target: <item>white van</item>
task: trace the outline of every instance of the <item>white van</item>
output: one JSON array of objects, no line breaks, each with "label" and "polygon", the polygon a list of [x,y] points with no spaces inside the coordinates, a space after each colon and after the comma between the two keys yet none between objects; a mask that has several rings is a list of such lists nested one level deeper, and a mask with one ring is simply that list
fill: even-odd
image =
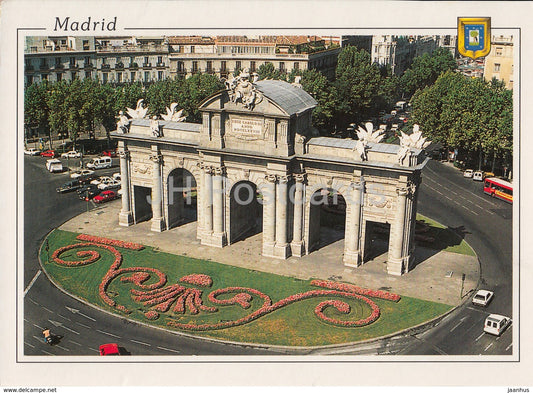
[{"label": "white van", "polygon": [[85,165],[89,169],[100,169],[111,168],[112,164],[112,160],[111,157],[104,156],[100,157],[92,158],[90,162]]},{"label": "white van", "polygon": [[475,171],[473,174],[473,180],[478,181],[483,181],[483,172],[481,171]]},{"label": "white van", "polygon": [[485,321],[484,328],[484,332],[488,333],[493,335],[500,336],[502,332],[506,329],[511,322],[510,318],[501,315],[495,314],[490,314]]},{"label": "white van", "polygon": [[49,172],[53,173],[54,172],[62,172],[63,170],[62,162],[58,159],[50,159],[46,161],[46,168]]}]

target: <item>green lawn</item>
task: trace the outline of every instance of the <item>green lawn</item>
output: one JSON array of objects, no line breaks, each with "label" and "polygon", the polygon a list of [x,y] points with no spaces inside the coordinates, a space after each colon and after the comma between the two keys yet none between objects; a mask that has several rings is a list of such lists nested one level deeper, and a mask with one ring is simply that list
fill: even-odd
[{"label": "green lawn", "polygon": [[417,220],[422,221],[429,225],[429,231],[423,234],[434,238],[436,240],[431,244],[427,244],[421,243],[423,246],[440,250],[473,256],[477,256],[472,249],[458,234],[439,223],[420,214],[417,214]]},{"label": "green lawn", "polygon": [[[403,296],[397,303],[376,298],[370,298],[380,307],[381,315],[374,323],[361,327],[344,327],[334,326],[319,319],[314,313],[315,307],[324,300],[337,298],[316,297],[299,301],[281,308],[241,326],[201,332],[188,332],[196,335],[242,342],[297,346],[315,346],[359,341],[389,334],[427,321],[450,310],[452,306]],[[290,296],[312,290],[323,289],[312,285],[310,280],[303,280],[224,265],[219,263],[160,252],[150,247],[135,251],[117,247],[123,258],[121,268],[134,267],[150,267],[158,269],[167,276],[167,286],[178,283],[179,278],[195,273],[205,274],[213,278],[212,288],[202,288],[203,293],[201,297],[204,305],[213,306],[207,296],[211,291],[229,287],[241,287],[252,288],[269,296],[273,303]],[[101,258],[92,264],[76,267],[67,267],[47,260],[47,252],[43,249],[40,255],[44,268],[57,284],[69,292],[107,310],[123,315],[120,311],[105,304],[99,295],[99,285],[115,258],[109,251],[98,248]],[[120,278],[129,274],[124,274],[112,281],[106,292],[117,302],[130,310],[129,318],[151,323],[166,328],[169,320],[192,324],[216,323],[238,319],[250,314],[262,305],[262,300],[254,296],[249,310],[236,305],[218,306],[219,311],[210,313],[201,311],[198,315],[178,314],[168,311],[154,321],[148,321],[143,314],[151,308],[133,300],[129,291],[136,286],[128,282],[122,282]],[[344,315],[330,307],[323,312],[327,317],[345,320],[354,320],[369,317],[371,310],[367,304],[357,299],[342,299],[351,306],[351,313]],[[71,244],[79,243],[75,233],[56,230],[48,236],[50,257],[57,248]],[[74,249],[61,254],[63,260],[79,260],[75,253],[83,249]],[[144,284],[155,283],[156,279],[152,278]],[[218,298],[229,298],[227,294]],[[186,287],[195,287],[185,283]]]}]

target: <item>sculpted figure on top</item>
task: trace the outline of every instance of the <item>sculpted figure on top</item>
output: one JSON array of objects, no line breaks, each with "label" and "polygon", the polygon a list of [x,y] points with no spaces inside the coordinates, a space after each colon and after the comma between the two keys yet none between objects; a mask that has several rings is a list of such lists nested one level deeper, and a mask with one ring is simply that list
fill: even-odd
[{"label": "sculpted figure on top", "polygon": [[177,103],[171,103],[170,108],[166,108],[167,113],[165,114],[161,114],[161,116],[164,120],[168,121],[181,122],[185,121],[186,117],[182,115],[184,110],[182,109],[178,111],[176,111],[176,109],[178,105]]},{"label": "sculpted figure on top", "polygon": [[245,108],[251,110],[263,100],[263,95],[256,88],[253,83],[257,81],[258,77],[256,73],[252,74],[253,81],[250,81],[250,71],[246,68],[235,78],[231,73],[224,83],[231,101],[236,103],[241,102]]},{"label": "sculpted figure on top", "polygon": [[405,134],[402,130],[400,140],[400,148],[397,155],[399,164],[402,165],[404,161],[407,156],[410,149],[413,148],[419,149],[421,150],[426,148],[432,141],[426,141],[427,137],[422,137],[422,133],[419,129],[419,125],[415,124],[413,127],[413,133],[410,135]]},{"label": "sculpted figure on top", "polygon": [[144,101],[143,99],[139,99],[137,103],[136,109],[128,108],[127,107],[127,112],[129,116],[133,119],[144,119],[148,111],[148,107],[144,108]]}]

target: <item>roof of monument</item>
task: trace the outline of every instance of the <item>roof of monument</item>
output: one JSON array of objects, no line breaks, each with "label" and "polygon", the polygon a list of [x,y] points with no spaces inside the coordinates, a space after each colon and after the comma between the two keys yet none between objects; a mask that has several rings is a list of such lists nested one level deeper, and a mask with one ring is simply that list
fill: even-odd
[{"label": "roof of monument", "polygon": [[[179,122],[159,120],[159,125],[167,129],[171,129],[184,131],[195,132],[200,132],[201,124],[197,123]],[[143,126],[150,127],[151,119],[132,119],[132,125],[138,125]]]},{"label": "roof of monument", "polygon": [[[351,149],[355,149],[356,144],[357,140],[346,138],[318,137],[310,139],[307,143],[310,145],[338,148]],[[400,147],[399,145],[386,143],[375,143],[369,142],[368,145],[369,149],[374,152],[394,154],[397,154]],[[420,149],[412,148],[411,149],[416,155],[422,151]]]},{"label": "roof of monument", "polygon": [[296,87],[286,82],[277,80],[261,80],[254,84],[258,90],[281,107],[286,112],[290,115],[302,112],[315,107],[317,104],[316,100],[301,88]]}]

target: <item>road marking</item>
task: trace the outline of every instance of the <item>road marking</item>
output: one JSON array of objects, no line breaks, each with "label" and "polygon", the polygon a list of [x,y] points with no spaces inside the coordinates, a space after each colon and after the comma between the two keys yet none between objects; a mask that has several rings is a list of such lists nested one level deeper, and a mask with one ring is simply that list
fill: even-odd
[{"label": "road marking", "polygon": [[58,313],[57,315],[62,318],[72,322],[71,319],[68,318],[63,316],[62,315]]},{"label": "road marking", "polygon": [[40,305],[32,299],[30,298],[28,298],[28,300],[38,306]]},{"label": "road marking", "polygon": [[41,270],[38,270],[38,271],[33,278],[24,291],[24,296],[26,295],[29,290],[30,290],[34,283],[37,279],[41,273]]},{"label": "road marking", "polygon": [[485,349],[484,351],[487,351],[493,344],[494,343],[490,343]]},{"label": "road marking", "polygon": [[115,335],[111,333],[96,329],[98,330],[95,331],[97,331],[104,334],[117,338],[122,338],[119,336]]},{"label": "road marking", "polygon": [[86,325],[79,322],[75,322],[78,324],[88,329],[91,329],[91,327]]},{"label": "road marking", "polygon": [[482,313],[484,314],[485,312],[479,309],[469,306],[467,307],[466,308],[473,311],[478,311],[476,312]]},{"label": "road marking", "polygon": [[484,337],[485,333],[485,332],[484,332],[474,340],[477,342],[483,335]]},{"label": "road marking", "polygon": [[76,345],[81,346],[83,345],[72,340],[67,340],[70,342]]},{"label": "road marking", "polygon": [[30,323],[30,321],[25,318],[23,320],[28,323]]},{"label": "road marking", "polygon": [[24,341],[24,344],[31,347],[31,348],[35,348],[36,347],[32,345],[27,342]]},{"label": "road marking", "polygon": [[505,350],[506,351],[508,351],[510,347],[511,348],[512,347],[512,343],[510,344],[509,344]]},{"label": "road marking", "polygon": [[66,306],[66,308],[70,311],[75,314],[78,314],[84,317],[93,321],[95,321],[97,320],[89,316],[84,314],[78,310],[77,309]]},{"label": "road marking", "polygon": [[55,355],[45,350],[40,349],[42,350],[41,351],[49,355],[55,356]]},{"label": "road marking", "polygon": [[132,342],[147,346],[151,346],[151,344],[146,343],[138,341],[131,339],[129,340],[132,341]]},{"label": "road marking", "polygon": [[57,347],[69,352],[70,350],[66,348],[59,345],[54,345]]},{"label": "road marking", "polygon": [[41,306],[41,307],[51,313],[53,313],[55,312],[51,310],[45,307],[46,306]]},{"label": "road marking", "polygon": [[50,320],[48,321],[58,327],[61,327],[69,331],[78,335],[80,334],[80,333],[65,326],[60,322]]},{"label": "road marking", "polygon": [[462,321],[458,323],[449,331],[452,332],[462,323]]},{"label": "road marking", "polygon": [[35,336],[33,335],[32,337],[36,339],[41,342],[44,342],[44,338]]},{"label": "road marking", "polygon": [[99,353],[99,350],[89,347],[88,348],[88,349],[93,351]]},{"label": "road marking", "polygon": [[41,330],[43,330],[43,328],[35,324],[33,324],[34,326]]},{"label": "road marking", "polygon": [[162,350],[178,353],[180,353],[180,351],[167,348],[163,347],[159,347],[159,345],[157,348]]}]

